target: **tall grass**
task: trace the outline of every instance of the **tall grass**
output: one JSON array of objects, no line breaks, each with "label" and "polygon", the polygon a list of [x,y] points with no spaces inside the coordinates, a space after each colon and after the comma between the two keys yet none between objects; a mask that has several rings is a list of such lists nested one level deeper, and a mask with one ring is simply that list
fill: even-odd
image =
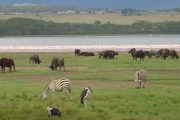
[{"label": "tall grass", "polygon": [[[62,93],[55,93],[55,99],[52,99],[52,94],[50,93],[48,100],[42,100],[41,95],[42,84],[28,83],[24,82],[4,81],[0,81],[0,89],[1,87],[0,96],[0,112],[1,120],[22,120],[26,119],[31,120],[48,120],[47,112],[46,110],[47,106],[56,106],[61,110],[62,114],[62,120],[93,120],[91,119],[100,120],[127,120],[131,119],[136,120],[150,120],[154,119],[167,120],[171,119],[176,120],[180,119],[178,114],[180,110],[180,97],[179,92],[180,88],[171,86],[164,86],[161,88],[148,88],[144,89],[124,88],[113,89],[103,88],[94,88],[93,93],[88,100],[88,107],[86,110],[80,103],[79,96],[82,89],[78,87],[73,89],[72,94],[72,101],[68,98]],[[180,85],[180,83],[177,84]]]}]

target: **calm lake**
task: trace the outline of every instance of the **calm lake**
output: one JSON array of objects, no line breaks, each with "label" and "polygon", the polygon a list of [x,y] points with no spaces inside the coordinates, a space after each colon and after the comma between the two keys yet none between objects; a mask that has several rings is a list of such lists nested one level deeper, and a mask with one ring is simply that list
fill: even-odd
[{"label": "calm lake", "polygon": [[160,48],[167,47],[176,49],[180,50],[180,35],[131,35],[129,36],[56,36],[26,37],[1,37],[0,40],[0,50],[11,50],[16,49],[14,50],[20,49],[25,50],[34,49],[42,50],[40,49],[45,49],[52,50],[50,49],[59,50],[57,49],[71,50],[76,48],[85,49],[95,49],[97,50],[102,48],[105,49],[112,49],[114,48],[119,50],[120,48],[123,49],[128,49],[133,47],[142,48]]}]

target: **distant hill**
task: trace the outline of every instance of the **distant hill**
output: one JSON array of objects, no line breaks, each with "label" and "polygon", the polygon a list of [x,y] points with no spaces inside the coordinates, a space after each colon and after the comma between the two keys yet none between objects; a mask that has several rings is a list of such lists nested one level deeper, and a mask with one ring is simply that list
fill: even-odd
[{"label": "distant hill", "polygon": [[180,0],[1,0],[0,3],[1,4],[8,4],[25,3],[45,3],[58,5],[69,6],[81,8],[88,8],[111,9],[120,9],[129,8],[138,9],[153,10],[168,9],[179,8],[180,6]]}]

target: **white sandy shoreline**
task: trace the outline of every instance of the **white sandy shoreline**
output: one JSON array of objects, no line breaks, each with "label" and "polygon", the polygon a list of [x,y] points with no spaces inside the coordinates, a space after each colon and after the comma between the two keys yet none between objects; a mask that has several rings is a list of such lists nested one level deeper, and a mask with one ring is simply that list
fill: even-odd
[{"label": "white sandy shoreline", "polygon": [[179,44],[175,45],[174,44],[172,45],[79,45],[57,46],[0,46],[0,52],[74,52],[75,49],[80,49],[84,51],[100,51],[109,49],[119,51],[127,51],[132,48],[147,50],[150,50],[155,49],[155,50],[163,48],[173,49],[179,51],[180,51],[180,46]]}]

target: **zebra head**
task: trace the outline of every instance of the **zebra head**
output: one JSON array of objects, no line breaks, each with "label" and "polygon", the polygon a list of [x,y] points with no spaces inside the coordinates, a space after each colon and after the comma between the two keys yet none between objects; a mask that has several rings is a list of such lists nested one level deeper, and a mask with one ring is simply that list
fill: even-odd
[{"label": "zebra head", "polygon": [[43,99],[47,99],[49,90],[50,90],[48,84],[44,89],[42,93]]}]

